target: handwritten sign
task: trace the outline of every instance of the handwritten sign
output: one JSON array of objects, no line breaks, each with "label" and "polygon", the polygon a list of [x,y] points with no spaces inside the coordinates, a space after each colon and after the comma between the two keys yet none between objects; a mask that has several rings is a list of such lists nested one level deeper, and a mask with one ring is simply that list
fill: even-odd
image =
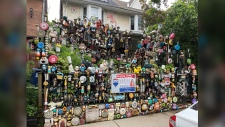
[{"label": "handwritten sign", "polygon": [[112,74],[111,85],[112,93],[120,93],[135,92],[136,90],[136,75],[134,74]]}]

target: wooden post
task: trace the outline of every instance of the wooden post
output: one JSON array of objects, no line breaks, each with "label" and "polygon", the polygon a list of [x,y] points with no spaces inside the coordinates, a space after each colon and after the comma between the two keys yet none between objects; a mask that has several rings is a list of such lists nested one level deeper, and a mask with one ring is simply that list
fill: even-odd
[{"label": "wooden post", "polygon": [[38,127],[41,126],[45,125],[44,124],[43,117],[43,112],[42,114],[43,110],[43,104],[42,106],[43,102],[42,95],[43,97],[42,92],[42,74],[40,71],[38,74],[38,113],[37,117],[38,121]]}]

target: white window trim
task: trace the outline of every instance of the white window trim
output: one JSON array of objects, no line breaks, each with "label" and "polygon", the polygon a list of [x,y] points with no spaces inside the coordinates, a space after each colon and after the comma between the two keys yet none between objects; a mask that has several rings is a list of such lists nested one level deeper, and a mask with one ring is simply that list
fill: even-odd
[{"label": "white window trim", "polygon": [[91,19],[91,12],[92,6],[94,8],[98,8],[98,19],[102,19],[102,8],[97,6],[92,5],[88,5],[87,8],[87,15],[88,19]]},{"label": "white window trim", "polygon": [[[136,33],[142,33],[143,30],[139,30],[138,27],[138,16],[140,15],[130,15],[129,22],[129,27],[131,32]],[[134,30],[131,30],[131,16],[134,16]]]}]

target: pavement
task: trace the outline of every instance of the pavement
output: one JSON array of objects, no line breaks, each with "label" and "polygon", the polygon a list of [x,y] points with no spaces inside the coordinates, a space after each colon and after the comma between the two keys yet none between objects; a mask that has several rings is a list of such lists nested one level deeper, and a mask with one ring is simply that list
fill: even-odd
[{"label": "pavement", "polygon": [[129,118],[122,119],[118,119],[110,121],[106,121],[93,123],[87,123],[83,125],[80,125],[80,127],[169,127],[169,117],[173,115],[182,110],[182,109],[180,110],[176,110],[170,111],[159,113],[155,113],[141,116],[137,116]]}]

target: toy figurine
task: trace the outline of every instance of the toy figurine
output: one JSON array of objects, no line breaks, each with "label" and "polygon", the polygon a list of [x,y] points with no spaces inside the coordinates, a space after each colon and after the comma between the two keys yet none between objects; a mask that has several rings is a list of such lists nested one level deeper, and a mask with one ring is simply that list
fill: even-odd
[{"label": "toy figurine", "polygon": [[192,70],[192,75],[196,76],[197,75],[197,71],[196,70]]},{"label": "toy figurine", "polygon": [[111,69],[113,69],[114,63],[113,59],[111,59],[109,65],[109,69],[113,70]]},{"label": "toy figurine", "polygon": [[52,66],[51,68],[51,72],[54,73],[56,72],[57,67],[56,66]]},{"label": "toy figurine", "polygon": [[51,74],[51,66],[48,66],[48,73]]},{"label": "toy figurine", "polygon": [[46,71],[47,70],[47,66],[44,64],[41,66],[43,71]]},{"label": "toy figurine", "polygon": [[136,74],[139,74],[141,70],[141,66],[137,66],[139,67],[134,67],[134,71],[132,71]]},{"label": "toy figurine", "polygon": [[137,63],[137,58],[135,56],[131,62],[133,66],[134,64],[134,67]]},{"label": "toy figurine", "polygon": [[141,69],[141,73],[145,73],[146,72],[146,68],[144,67]]},{"label": "toy figurine", "polygon": [[74,70],[72,64],[70,64],[69,67],[69,71],[70,73],[74,73]]},{"label": "toy figurine", "polygon": [[78,79],[79,71],[80,68],[77,66],[75,66],[74,77],[76,79]]},{"label": "toy figurine", "polygon": [[129,63],[127,63],[126,66],[126,73],[130,73],[130,68],[131,64]]},{"label": "toy figurine", "polygon": [[86,69],[85,65],[83,64],[81,64],[80,68],[80,72],[84,72]]}]

